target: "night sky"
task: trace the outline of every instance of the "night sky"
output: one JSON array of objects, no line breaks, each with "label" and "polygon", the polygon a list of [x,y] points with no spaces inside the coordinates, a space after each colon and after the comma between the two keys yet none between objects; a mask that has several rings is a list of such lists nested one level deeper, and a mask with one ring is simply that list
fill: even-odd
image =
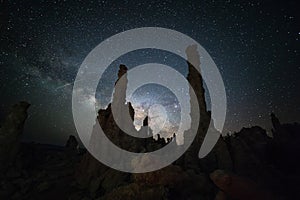
[{"label": "night sky", "polygon": [[[271,126],[269,115],[272,111],[284,122],[300,122],[300,55],[300,29],[299,2],[290,0],[278,2],[268,1],[185,1],[83,1],[70,0],[56,1],[1,1],[0,70],[1,119],[8,112],[9,106],[21,100],[26,100],[32,104],[29,110],[29,118],[25,127],[24,140],[32,140],[47,143],[64,144],[69,134],[76,134],[71,108],[72,86],[79,68],[84,59],[91,50],[105,39],[117,33],[134,28],[145,27],[162,27],[176,30],[185,34],[196,40],[203,46],[213,59],[221,73],[226,89],[228,105],[227,116],[223,133],[238,131],[243,127],[258,125],[269,130]],[[105,83],[105,87],[100,88],[96,98],[102,98],[101,107],[105,107],[110,101],[113,86],[117,76],[118,67],[121,63],[126,65],[130,69],[137,65],[154,61],[171,66],[186,76],[187,72],[187,66],[186,62],[168,52],[147,49],[128,53],[117,60],[109,67],[104,78],[99,81]],[[154,87],[148,92],[163,91]],[[174,105],[174,100],[170,100],[170,104]]]}]

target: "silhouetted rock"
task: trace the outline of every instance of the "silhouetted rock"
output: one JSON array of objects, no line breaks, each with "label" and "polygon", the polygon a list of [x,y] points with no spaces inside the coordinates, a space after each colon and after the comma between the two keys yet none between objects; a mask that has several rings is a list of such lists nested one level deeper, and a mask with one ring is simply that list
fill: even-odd
[{"label": "silhouetted rock", "polygon": [[[116,87],[112,100],[113,102],[105,109],[100,109],[98,113],[97,120],[107,137],[116,145],[129,151],[138,152],[145,151],[144,143],[146,139],[141,139],[137,140],[123,132],[115,122],[115,117],[112,112],[112,104],[118,106],[117,110],[125,113],[121,113],[121,115],[126,114],[126,110],[129,111],[130,118],[132,121],[134,114],[134,110],[130,102],[126,104],[126,101],[127,75],[126,77],[127,67],[124,65],[120,65],[118,75],[118,79],[115,84],[119,84],[120,87]],[[81,187],[85,188],[89,187],[92,183],[93,179],[96,179],[103,175],[109,168],[102,164],[97,160],[88,152],[83,156],[82,161],[78,168],[76,178]],[[93,131],[91,137],[89,146],[96,151],[105,151],[106,149],[105,145],[102,145],[97,135],[97,132]],[[131,123],[131,130],[135,130],[133,123]],[[124,77],[121,79],[122,75]]]},{"label": "silhouetted rock", "polygon": [[[183,156],[178,160],[176,162],[181,164],[185,169],[192,169],[197,172],[201,172],[200,166],[201,164],[198,157],[199,151],[203,141],[208,129],[211,118],[211,115],[207,108],[205,100],[205,91],[203,85],[203,80],[198,70],[200,70],[200,56],[195,45],[187,46],[186,52],[188,60],[187,62],[188,66],[188,72],[187,79],[190,85],[190,92],[191,94],[193,89],[197,98],[197,102],[190,101],[191,111],[190,116],[191,114],[191,127],[197,127],[197,124],[199,124],[197,130],[193,130],[191,129],[184,132],[184,138],[190,140],[189,136],[193,134],[190,133],[196,131],[197,133],[191,145],[187,150]],[[194,104],[198,104],[199,108],[200,115],[200,121],[195,120],[195,116],[199,115],[199,113],[195,113],[195,109],[194,109],[197,105]]]},{"label": "silhouetted rock", "polygon": [[274,129],[277,130],[280,126],[281,125],[279,120],[275,115],[274,113],[271,113],[271,121]]},{"label": "silhouetted rock", "polygon": [[228,138],[227,143],[229,147],[229,151],[233,162],[233,168],[236,173],[256,179],[260,178],[265,173],[266,165],[266,159],[267,155],[266,154],[269,142],[270,142],[271,138],[267,136],[265,130],[259,127],[253,127],[249,128],[243,128],[240,132],[233,135]]},{"label": "silhouetted rock", "polygon": [[[268,152],[268,159],[269,164],[277,173],[275,174],[277,178],[277,185],[276,190],[282,194],[287,196],[291,199],[293,199],[296,191],[298,190],[300,183],[300,172],[299,170],[300,166],[300,162],[298,158],[300,153],[300,124],[296,123],[290,124],[281,124],[278,119],[274,114],[271,118],[273,122],[273,138],[270,142]],[[282,183],[284,183],[284,187],[282,187]]]},{"label": "silhouetted rock", "polygon": [[0,134],[0,170],[4,170],[6,168],[15,161],[17,155],[19,150],[20,141],[20,137],[22,133],[25,121],[27,118],[27,109],[29,108],[30,104],[26,102],[22,101],[21,103],[15,104],[10,112],[7,116],[4,121],[1,125]]},{"label": "silhouetted rock", "polygon": [[[126,150],[133,152],[141,152],[152,151],[156,150],[160,148],[166,144],[163,139],[159,137],[157,141],[152,138],[139,138],[133,137],[122,131],[116,123],[115,119],[119,116],[114,116],[112,112],[112,105],[117,106],[116,110],[120,112],[121,122],[125,123],[129,129],[129,130],[136,131],[132,121],[122,121],[124,115],[128,114],[130,115],[129,120],[133,120],[134,110],[130,102],[126,104],[126,100],[127,76],[127,67],[124,65],[120,65],[118,75],[118,79],[115,84],[119,84],[119,87],[116,87],[113,95],[112,102],[106,109],[100,109],[98,113],[97,120],[107,137],[116,145]],[[108,168],[92,157],[88,151],[78,168],[77,177],[78,182],[83,188],[89,187],[92,183],[92,179],[98,178],[107,172]],[[98,132],[93,132],[91,136],[90,143],[90,148],[94,148],[96,152],[97,151],[105,151],[106,149],[105,145],[102,145],[97,136]],[[145,131],[143,126],[141,131]],[[134,161],[131,162],[134,164]]]},{"label": "silhouetted rock", "polygon": [[79,144],[75,136],[71,135],[70,135],[65,146],[66,147],[66,151],[68,155],[74,155],[80,152],[78,150],[79,148]]}]

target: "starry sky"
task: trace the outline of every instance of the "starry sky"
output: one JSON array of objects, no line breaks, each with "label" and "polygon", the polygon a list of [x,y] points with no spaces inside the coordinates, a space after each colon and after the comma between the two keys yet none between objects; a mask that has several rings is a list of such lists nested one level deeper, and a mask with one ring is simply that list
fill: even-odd
[{"label": "starry sky", "polygon": [[[153,1],[95,1],[73,0],[9,1],[1,0],[0,9],[0,93],[1,97],[0,114],[2,120],[11,105],[21,100],[26,100],[32,104],[24,134],[24,140],[31,140],[47,143],[64,144],[69,134],[76,134],[71,111],[72,86],[78,70],[85,57],[96,46],[105,39],[117,33],[130,29],[148,26],[169,28],[183,33],[198,41],[206,50],[214,60],[223,78],[227,95],[227,116],[224,129],[224,133],[237,131],[244,127],[259,125],[269,130],[271,126],[269,116],[270,112],[275,112],[281,121],[286,122],[300,121],[300,93],[300,50],[299,45],[300,39],[299,4],[296,0],[278,1],[236,1],[232,0],[218,1]],[[97,93],[96,98],[102,98],[100,107],[104,107],[109,103],[119,64],[123,63],[130,69],[135,66],[154,61],[171,66],[186,76],[187,72],[187,63],[169,52],[147,49],[129,53],[112,62],[100,83],[106,83]],[[146,92],[161,91],[154,86],[149,88]],[[141,101],[137,96],[136,101],[145,103],[146,96]],[[174,98],[167,105],[174,105]]]}]

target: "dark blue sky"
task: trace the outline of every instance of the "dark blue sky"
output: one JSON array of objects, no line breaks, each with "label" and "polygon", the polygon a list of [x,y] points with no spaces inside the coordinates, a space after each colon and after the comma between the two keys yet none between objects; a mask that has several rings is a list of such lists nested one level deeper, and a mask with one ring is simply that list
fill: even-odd
[{"label": "dark blue sky", "polygon": [[[226,88],[228,104],[228,110],[225,131],[236,131],[245,126],[260,125],[266,128],[270,128],[269,113],[274,111],[282,121],[289,122],[300,121],[300,94],[300,55],[299,43],[300,38],[299,5],[296,0],[276,2],[270,1],[176,1],[150,1],[146,2],[122,1],[86,1],[66,0],[64,1],[18,1],[1,3],[1,18],[0,73],[1,115],[8,111],[8,106],[21,100],[28,100],[32,105],[25,133],[26,139],[50,143],[63,143],[69,134],[75,134],[71,110],[71,97],[72,85],[79,67],[86,55],[103,40],[117,33],[134,28],[149,26],[165,27],[179,31],[197,40],[208,52],[212,57],[220,71]],[[130,55],[118,61],[131,67],[134,63],[143,63],[152,59],[164,61],[184,74],[184,66],[180,65],[171,55],[167,56],[156,52],[140,51],[135,55]],[[116,78],[116,69],[112,69],[107,78],[112,85]]]}]

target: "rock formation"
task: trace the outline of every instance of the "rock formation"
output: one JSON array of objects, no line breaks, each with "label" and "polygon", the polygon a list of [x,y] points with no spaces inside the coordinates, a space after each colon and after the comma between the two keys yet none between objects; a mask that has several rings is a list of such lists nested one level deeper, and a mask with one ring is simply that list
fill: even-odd
[{"label": "rock formation", "polygon": [[[182,157],[166,168],[153,172],[142,174],[128,174],[110,169],[100,163],[87,152],[83,157],[82,161],[77,171],[77,181],[82,188],[92,188],[90,196],[97,196],[97,192],[101,191],[105,193],[101,199],[120,199],[121,197],[131,199],[139,199],[139,195],[144,194],[145,199],[154,197],[161,199],[185,199],[189,194],[191,199],[197,199],[201,198],[212,199],[215,195],[217,190],[209,180],[209,174],[217,169],[227,170],[251,179],[258,185],[268,185],[269,189],[274,190],[278,185],[278,181],[273,181],[272,178],[276,172],[275,168],[269,166],[270,162],[268,160],[270,145],[272,146],[271,138],[267,136],[266,131],[259,127],[245,128],[232,136],[220,137],[217,143],[211,152],[203,159],[198,159],[198,153],[208,128],[211,119],[210,112],[207,111],[204,92],[203,83],[201,76],[197,71],[200,67],[199,55],[194,46],[187,47],[187,56],[196,66],[188,62],[189,73],[187,79],[194,90],[197,97],[200,110],[201,122],[193,121],[190,123],[199,123],[199,127],[195,139],[190,147]],[[157,141],[151,139],[134,138],[128,135],[121,130],[116,123],[113,117],[110,104],[107,109],[99,110],[97,119],[109,139],[114,143],[124,149],[136,152],[141,152],[152,151],[160,148],[166,144],[162,138]],[[113,96],[112,102],[122,106],[118,109],[122,112],[127,109],[133,119],[134,111],[130,103],[125,104],[125,100],[127,80],[126,74],[127,68],[121,64],[116,83],[121,84],[116,89]],[[274,134],[279,128],[282,132],[282,126],[279,121],[272,114],[272,121],[274,125]],[[218,193],[218,197],[222,198],[223,193]],[[112,181],[106,176],[115,177]],[[147,158],[144,158],[144,163],[147,164]],[[92,143],[97,140],[91,139]],[[147,125],[146,120],[143,125]],[[186,135],[190,134],[187,130]]]},{"label": "rock formation", "polygon": [[67,154],[71,156],[75,155],[79,153],[78,148],[79,150],[79,144],[75,136],[71,135],[70,135],[67,141],[66,146],[65,144]]},{"label": "rock formation", "polygon": [[[96,199],[100,200],[113,199],[131,200],[138,199],[224,199],[269,199],[278,196],[284,199],[293,199],[297,196],[300,180],[298,155],[300,151],[300,124],[282,124],[274,114],[270,114],[273,127],[273,138],[267,136],[266,131],[259,127],[244,128],[237,133],[220,138],[210,153],[203,159],[198,159],[198,152],[211,120],[210,114],[207,110],[204,95],[204,90],[201,75],[195,70],[200,68],[199,54],[193,46],[187,49],[188,59],[193,59],[194,67],[188,62],[189,69],[188,80],[195,91],[200,108],[201,121],[195,139],[190,147],[177,161],[162,169],[149,173],[133,174],[116,171],[102,164],[84,149],[78,149],[78,142],[74,136],[70,136],[65,147],[28,143],[20,144],[19,139],[27,114],[28,103],[22,102],[14,106],[2,125],[0,132],[0,163],[2,172],[0,176],[0,199],[68,199],[72,200],[85,199]],[[124,149],[135,152],[148,152],[157,150],[167,144],[164,139],[158,136],[157,140],[150,138],[136,138],[126,134],[119,127],[114,119],[111,103],[106,109],[99,110],[97,119],[109,139],[115,144]],[[116,83],[120,85],[114,92],[112,102],[120,105],[119,110],[125,114],[129,114],[132,121],[134,114],[134,110],[131,104],[125,102],[127,79],[126,75],[127,67],[121,64]],[[99,145],[92,133],[90,145]],[[141,157],[143,165],[149,164],[147,157]],[[143,125],[147,125],[148,118],[145,118]],[[191,123],[199,123],[192,120]]]},{"label": "rock formation", "polygon": [[[112,104],[119,106],[117,110],[125,113],[121,113],[120,116],[128,114],[125,112],[129,110],[130,119],[133,120],[134,110],[130,102],[126,104],[127,73],[127,67],[124,65],[120,65],[118,74],[118,78],[115,84],[119,84],[119,87],[116,87],[113,95],[112,102],[106,109],[101,109],[99,110],[97,119],[101,127],[108,138],[116,145],[122,148],[132,152],[141,152],[152,151],[156,150],[160,148],[166,144],[163,139],[159,137],[156,141],[152,138],[136,138],[129,135],[123,132],[117,125],[111,109]],[[103,177],[103,173],[105,173],[110,169],[96,160],[88,151],[84,156],[81,163],[78,168],[77,173],[77,177],[78,183],[82,188],[86,188],[90,187],[93,183],[93,179]],[[101,145],[101,142],[99,143],[96,133],[97,132],[93,132],[90,141],[90,148],[98,148],[105,151],[105,145]],[[124,122],[131,125],[131,127],[129,127],[132,131],[136,131],[133,122]],[[125,174],[125,173],[114,171],[115,174]],[[139,131],[143,131],[144,126],[143,128]]]},{"label": "rock formation", "polygon": [[7,116],[4,121],[1,125],[0,134],[0,170],[3,170],[13,163],[15,160],[19,150],[20,141],[20,137],[23,131],[24,124],[26,119],[27,119],[27,109],[29,108],[30,104],[26,102],[23,101],[13,106],[12,110],[10,112]]},{"label": "rock formation", "polygon": [[[188,60],[188,74],[187,79],[191,86],[190,90],[194,89],[200,110],[200,121],[195,121],[192,115],[192,126],[193,128],[195,123],[199,123],[197,134],[192,144],[182,157],[183,161],[179,160],[176,162],[185,162],[181,164],[187,169],[192,169],[196,172],[204,172],[209,173],[212,168],[219,168],[231,170],[232,168],[232,163],[225,141],[221,138],[220,138],[212,151],[203,159],[199,160],[198,155],[201,146],[203,142],[205,136],[209,127],[210,122],[212,122],[211,116],[211,112],[207,110],[207,107],[205,99],[205,91],[203,85],[203,80],[200,73],[200,56],[196,45],[192,45],[187,47],[186,52]],[[212,127],[210,131],[220,134],[217,130]],[[191,111],[195,105],[194,106],[191,100]],[[188,135],[190,130],[185,133],[185,135]]]}]

